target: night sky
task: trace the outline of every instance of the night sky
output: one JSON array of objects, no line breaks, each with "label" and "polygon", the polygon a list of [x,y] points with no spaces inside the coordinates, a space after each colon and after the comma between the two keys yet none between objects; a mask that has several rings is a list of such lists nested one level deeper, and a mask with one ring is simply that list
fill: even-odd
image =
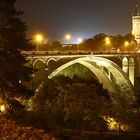
[{"label": "night sky", "polygon": [[99,33],[104,33],[114,35],[122,34],[123,35],[131,32],[131,16],[133,11],[134,11],[136,3],[140,4],[140,0],[17,0],[16,5],[16,9],[24,11],[24,13],[23,20],[27,23],[28,27],[28,34],[33,34],[37,32],[41,32],[45,34],[49,39],[50,40],[57,40],[65,42],[64,41],[64,35],[68,33],[72,34],[73,38],[73,42],[74,40],[75,42],[78,37],[87,38],[91,37]]}]

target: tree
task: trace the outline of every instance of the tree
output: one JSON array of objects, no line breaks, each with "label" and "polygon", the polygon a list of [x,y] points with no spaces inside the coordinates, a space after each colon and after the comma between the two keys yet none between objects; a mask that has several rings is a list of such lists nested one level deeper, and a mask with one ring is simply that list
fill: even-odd
[{"label": "tree", "polygon": [[62,46],[60,42],[58,41],[54,41],[52,44],[53,50],[57,51],[61,51],[62,50]]},{"label": "tree", "polygon": [[84,43],[86,50],[91,50],[94,44],[92,43],[94,43],[92,38],[88,38],[90,39],[87,39]]},{"label": "tree", "polygon": [[[46,116],[50,115],[55,121],[58,126],[81,130],[94,130],[99,131],[108,129],[107,128],[106,123],[102,117],[103,116],[105,115],[107,110],[110,105],[109,94],[110,93],[106,92],[106,96],[104,90],[100,84],[94,80],[88,81],[90,80],[85,80],[75,75],[72,79],[63,76],[59,76],[53,79],[45,81],[45,83],[42,89],[34,96],[31,104],[34,111],[37,111],[46,112]],[[97,85],[98,87],[100,89],[97,89]],[[39,119],[43,119],[41,118],[39,117]]]},{"label": "tree", "polygon": [[25,88],[21,82],[22,81],[26,80],[30,80],[30,76],[32,73],[32,69],[24,65],[28,61],[21,54],[22,49],[23,50],[27,50],[31,49],[31,45],[26,37],[26,32],[27,28],[25,23],[21,21],[21,17],[23,13],[24,12],[18,11],[14,8],[15,1],[17,0],[0,0],[0,93],[3,100],[8,101],[17,95],[24,95],[25,97],[25,93],[33,93],[31,92],[30,92]]},{"label": "tree", "polygon": [[102,50],[102,51],[106,49],[105,40],[106,37],[110,37],[109,38],[111,37],[103,33],[101,33],[94,36],[94,43],[95,41],[94,45],[97,51],[98,50]]},{"label": "tree", "polygon": [[87,39],[84,43],[87,50],[96,51],[94,50],[98,51],[96,50],[100,51],[98,50],[104,50],[105,48],[105,37],[108,36],[102,33],[100,34],[95,35],[93,38],[91,38]]}]

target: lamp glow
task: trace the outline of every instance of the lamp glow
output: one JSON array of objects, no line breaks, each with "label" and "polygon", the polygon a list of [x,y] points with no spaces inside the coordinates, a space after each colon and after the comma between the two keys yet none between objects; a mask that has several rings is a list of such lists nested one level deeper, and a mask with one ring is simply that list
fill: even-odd
[{"label": "lamp glow", "polygon": [[66,40],[70,40],[71,39],[71,35],[69,34],[68,34],[65,36]]},{"label": "lamp glow", "polygon": [[36,34],[35,37],[35,41],[39,43],[41,43],[43,40],[43,35],[41,34]]},{"label": "lamp glow", "polygon": [[82,39],[80,38],[78,38],[77,42],[78,40],[78,53],[80,49],[80,43],[82,43]]},{"label": "lamp glow", "polygon": [[34,37],[34,39],[37,44],[37,52],[38,50],[39,43],[40,45],[42,43],[44,39],[43,35],[38,33],[38,35],[37,33]]},{"label": "lamp glow", "polygon": [[129,42],[127,41],[124,42],[125,51],[126,51],[128,46],[129,46]]},{"label": "lamp glow", "polygon": [[106,37],[105,40],[106,45],[109,45],[111,42],[109,37]]},{"label": "lamp glow", "polygon": [[78,44],[82,43],[83,40],[80,38],[78,38]]},{"label": "lamp glow", "polygon": [[4,105],[1,105],[0,107],[0,111],[3,112],[6,110]]},{"label": "lamp glow", "polygon": [[109,49],[111,42],[109,37],[105,37],[105,51],[107,51]]},{"label": "lamp glow", "polygon": [[127,41],[126,40],[124,44],[125,46],[125,47],[129,46],[129,42]]}]

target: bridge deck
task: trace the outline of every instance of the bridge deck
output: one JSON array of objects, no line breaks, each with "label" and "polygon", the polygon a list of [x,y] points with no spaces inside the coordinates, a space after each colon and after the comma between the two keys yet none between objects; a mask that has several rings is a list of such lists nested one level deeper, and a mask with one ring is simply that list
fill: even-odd
[{"label": "bridge deck", "polygon": [[125,56],[140,55],[140,52],[133,51],[125,52],[127,51],[123,52],[98,52],[82,51],[77,52],[79,51],[68,51],[70,52],[66,51],[23,51],[20,53],[26,56],[42,55],[53,55],[51,56],[55,55],[59,56],[57,55],[67,55],[65,56],[70,55],[87,55],[85,56],[89,55],[104,56],[112,56],[110,55],[115,56],[123,56],[121,55]]}]

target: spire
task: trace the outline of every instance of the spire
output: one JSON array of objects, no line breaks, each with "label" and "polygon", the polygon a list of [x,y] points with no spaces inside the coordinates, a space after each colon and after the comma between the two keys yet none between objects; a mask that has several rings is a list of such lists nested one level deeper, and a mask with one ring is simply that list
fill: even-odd
[{"label": "spire", "polygon": [[140,16],[140,11],[139,6],[140,5],[136,4],[135,11],[133,12],[133,16]]}]

